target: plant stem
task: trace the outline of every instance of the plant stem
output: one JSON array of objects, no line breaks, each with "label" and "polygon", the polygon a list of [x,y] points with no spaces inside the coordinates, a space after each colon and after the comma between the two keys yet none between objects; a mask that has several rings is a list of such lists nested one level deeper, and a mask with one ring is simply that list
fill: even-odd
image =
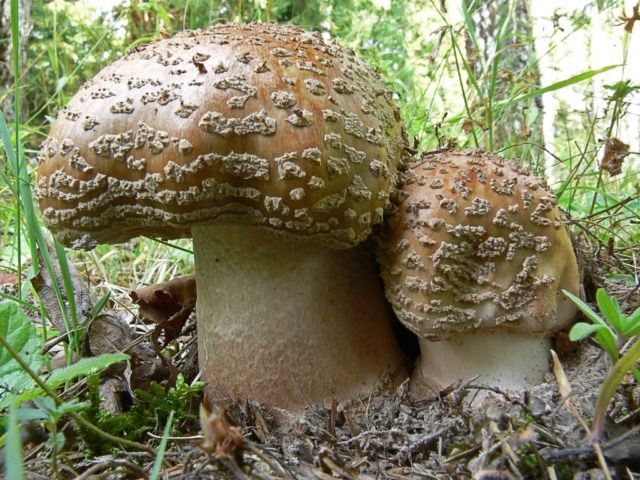
[{"label": "plant stem", "polygon": [[637,339],[627,352],[616,362],[604,381],[596,402],[595,413],[591,431],[592,441],[599,442],[602,435],[607,408],[613,396],[620,385],[625,374],[629,371],[640,358],[640,339]]},{"label": "plant stem", "polygon": [[[77,412],[68,412],[69,416],[89,430],[108,441],[128,447],[145,451],[155,456],[157,451],[154,448],[144,444],[126,439],[121,438],[104,431],[90,422]],[[19,353],[9,344],[4,336],[0,334],[0,343],[11,355],[43,391],[45,393],[53,399],[57,406],[61,405],[63,401],[57,393],[52,389],[40,378],[38,374],[31,369],[21,357]]]},{"label": "plant stem", "polygon": [[22,278],[21,251],[21,215],[20,184],[21,180],[20,169],[21,160],[20,138],[19,134],[20,128],[20,101],[19,76],[19,0],[11,0],[10,10],[11,32],[13,51],[13,56],[14,84],[13,88],[14,100],[14,125],[16,162],[13,166],[14,179],[16,183],[15,190],[16,194],[15,221],[15,227],[17,255],[18,260],[17,265],[17,274],[18,280],[17,284],[18,292],[18,297],[22,299]]}]

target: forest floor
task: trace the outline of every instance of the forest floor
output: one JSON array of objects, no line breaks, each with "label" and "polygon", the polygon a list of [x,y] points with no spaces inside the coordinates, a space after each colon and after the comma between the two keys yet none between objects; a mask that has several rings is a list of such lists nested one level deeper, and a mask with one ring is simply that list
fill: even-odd
[{"label": "forest floor", "polygon": [[[567,376],[559,380],[549,373],[548,381],[525,393],[517,394],[493,390],[481,405],[471,405],[470,399],[480,390],[472,385],[460,385],[438,399],[417,401],[410,397],[406,382],[391,394],[373,396],[340,408],[309,407],[304,416],[275,414],[254,403],[234,404],[227,409],[223,431],[232,425],[240,427],[243,440],[236,445],[229,444],[214,454],[205,453],[198,445],[201,441],[183,440],[170,442],[161,479],[276,479],[299,478],[322,479],[338,478],[347,479],[566,479],[606,479],[595,454],[586,425],[592,417],[597,393],[610,366],[599,348],[586,344],[559,353],[559,366]],[[640,387],[629,382],[622,385],[615,397],[610,413],[602,447],[611,478],[627,479],[640,478]],[[77,479],[106,478],[144,478],[151,470],[154,457],[146,452],[124,452],[88,458],[76,451],[58,453],[58,462],[66,464],[69,471],[61,478],[73,478],[68,472],[81,472]],[[34,445],[35,452],[26,452],[25,468],[32,479],[51,478],[50,462],[41,457],[42,445]],[[561,394],[559,384],[572,388],[568,398]]]},{"label": "forest floor", "polygon": [[[256,403],[234,403],[204,420],[181,423],[184,431],[171,436],[159,479],[284,479],[299,478],[322,479],[543,479],[640,479],[640,387],[630,374],[622,381],[609,407],[601,445],[603,457],[599,459],[592,444],[590,428],[599,391],[612,366],[604,351],[592,342],[571,343],[565,334],[555,339],[554,346],[557,356],[544,382],[525,392],[508,392],[473,385],[473,381],[451,386],[434,399],[414,399],[408,389],[408,382],[401,384],[394,392],[369,396],[350,403],[308,407],[304,415],[299,416],[267,409]],[[84,442],[67,442],[75,448],[60,452],[53,459],[43,440],[35,441],[26,434],[24,469],[28,479],[58,478],[93,479],[149,478],[156,456],[148,452],[123,449],[107,454],[87,455],[76,447]],[[190,321],[177,341],[186,349],[176,366],[189,382],[194,377],[195,329]],[[631,308],[640,304],[640,290],[615,287],[613,292],[623,307]],[[202,427],[210,430],[209,439],[213,444],[203,448]],[[473,401],[478,393],[487,397],[482,401]],[[196,417],[200,397],[193,404]],[[162,428],[156,428],[156,443]]]}]

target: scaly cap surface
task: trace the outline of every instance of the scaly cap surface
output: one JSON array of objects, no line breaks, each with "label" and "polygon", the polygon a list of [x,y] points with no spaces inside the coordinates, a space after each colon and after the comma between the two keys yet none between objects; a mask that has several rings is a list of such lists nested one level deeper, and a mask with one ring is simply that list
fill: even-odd
[{"label": "scaly cap surface", "polygon": [[456,334],[478,331],[507,331],[546,336],[569,325],[574,310],[560,289],[577,293],[579,277],[575,258],[562,214],[556,205],[556,200],[543,180],[533,175],[518,163],[485,153],[465,151],[438,153],[424,156],[419,164],[404,177],[404,185],[399,186],[398,208],[390,218],[378,254],[388,298],[400,320],[419,336],[432,340],[448,339]]},{"label": "scaly cap surface", "polygon": [[314,33],[308,33],[296,27],[271,24],[232,24],[184,33],[135,48],[84,85],[60,113],[40,153],[36,192],[46,224],[63,243],[89,249],[97,243],[121,242],[138,235],[172,238],[188,235],[191,225],[229,221],[260,225],[335,247],[349,247],[367,238],[374,224],[380,223],[407,141],[399,113],[378,74],[350,51]]}]

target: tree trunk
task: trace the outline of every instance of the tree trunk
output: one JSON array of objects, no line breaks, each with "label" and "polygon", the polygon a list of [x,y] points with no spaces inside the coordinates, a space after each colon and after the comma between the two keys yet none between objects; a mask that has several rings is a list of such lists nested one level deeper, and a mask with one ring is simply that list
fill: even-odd
[{"label": "tree trunk", "polygon": [[[13,49],[11,26],[11,0],[0,0],[0,106],[8,123],[15,120],[14,87],[14,72]],[[22,72],[26,71],[27,57],[27,41],[31,26],[31,20],[30,16],[32,0],[19,0],[18,28],[19,32],[19,67]],[[24,109],[25,102],[20,102],[20,118],[26,121],[27,113]]]},{"label": "tree trunk", "polygon": [[[539,86],[539,72],[535,65],[535,52],[533,44],[531,20],[526,0],[488,0],[477,2],[466,0],[467,8],[473,8],[471,16],[476,42],[468,34],[466,45],[467,60],[475,77],[483,92],[482,97],[495,103],[514,97],[516,87],[521,87],[523,93]],[[519,144],[529,141],[543,145],[541,118],[542,103],[531,99],[527,104],[519,103],[511,106],[486,109],[487,102],[477,105],[484,114],[484,118],[473,118],[486,129],[486,138],[481,146],[490,150],[499,150],[514,144]],[[515,155],[516,151],[508,154]]]}]

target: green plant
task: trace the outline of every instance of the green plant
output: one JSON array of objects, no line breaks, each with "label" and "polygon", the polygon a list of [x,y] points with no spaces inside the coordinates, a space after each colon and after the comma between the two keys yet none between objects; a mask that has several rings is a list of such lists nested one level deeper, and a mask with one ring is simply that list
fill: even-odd
[{"label": "green plant", "polygon": [[[23,362],[27,364],[31,370],[36,372],[45,364],[45,359],[40,350],[41,341],[30,319],[19,307],[15,302],[1,302],[0,307],[0,334],[15,350],[22,358]],[[9,405],[14,398],[24,391],[31,389],[36,385],[35,381],[12,354],[5,348],[0,347],[0,411]]]},{"label": "green plant", "polygon": [[171,411],[167,419],[163,432],[161,442],[158,448],[158,452],[155,459],[153,468],[152,472],[150,476],[150,480],[155,480],[159,477],[162,466],[163,461],[169,436],[173,421],[175,411]]},{"label": "green plant", "polygon": [[56,370],[46,379],[41,379],[37,372],[45,363],[45,358],[40,349],[41,339],[32,323],[30,318],[13,302],[1,302],[0,310],[0,411],[12,404],[18,404],[22,401],[45,396],[47,389],[53,389],[78,377],[86,376],[102,370],[115,363],[128,359],[128,355],[122,354],[107,354],[94,357],[84,358],[73,364],[64,368]]},{"label": "green plant", "polygon": [[[593,334],[595,340],[609,356],[614,363],[620,359],[620,349],[631,339],[640,335],[640,307],[628,316],[623,314],[617,300],[606,293],[601,287],[596,294],[596,301],[603,318],[599,315],[588,305],[579,298],[569,292],[564,291],[565,295],[570,298],[592,323],[578,322],[571,329],[569,336],[572,341],[579,341]],[[640,382],[640,372],[634,368],[634,374]]]},{"label": "green plant", "polygon": [[[176,384],[167,389],[156,382],[151,382],[148,392],[138,389],[133,392],[138,400],[129,411],[119,414],[111,414],[100,407],[101,399],[99,395],[97,378],[90,378],[88,383],[90,407],[85,413],[88,420],[102,429],[115,435],[125,435],[129,439],[140,441],[146,438],[148,432],[158,430],[160,425],[167,423],[172,411],[175,416],[171,427],[173,431],[185,422],[196,420],[195,403],[200,397],[200,393],[205,386],[206,382],[195,382],[190,385],[185,382],[183,375],[179,374],[176,379]],[[100,441],[92,435],[87,435],[87,441],[96,451],[103,452],[110,450],[116,445]]]},{"label": "green plant", "polygon": [[48,433],[48,438],[44,445],[51,453],[52,462],[53,468],[57,468],[57,460],[58,455],[63,449],[66,442],[66,438],[59,424],[63,416],[73,412],[79,412],[88,406],[88,402],[83,402],[73,399],[57,404],[53,398],[45,396],[40,396],[33,399],[34,408],[29,408],[21,407],[18,411],[18,419],[20,423],[38,421],[42,424]]},{"label": "green plant", "polygon": [[[602,289],[598,289],[596,296],[597,305],[603,316],[598,315],[591,307],[573,294],[563,291],[593,323],[578,322],[571,329],[569,336],[572,341],[579,341],[593,334],[595,340],[603,349],[612,360],[614,364],[603,383],[598,396],[591,431],[593,443],[598,443],[602,435],[606,413],[608,406],[616,391],[629,371],[633,372],[636,382],[640,382],[640,372],[635,364],[640,360],[640,306],[629,316],[623,314],[616,299],[610,296]],[[631,345],[624,351],[625,345]]]},{"label": "green plant", "polygon": [[24,480],[23,454],[20,436],[20,430],[18,416],[19,409],[12,405],[8,413],[7,420],[5,428],[7,439],[4,449],[6,480]]}]

